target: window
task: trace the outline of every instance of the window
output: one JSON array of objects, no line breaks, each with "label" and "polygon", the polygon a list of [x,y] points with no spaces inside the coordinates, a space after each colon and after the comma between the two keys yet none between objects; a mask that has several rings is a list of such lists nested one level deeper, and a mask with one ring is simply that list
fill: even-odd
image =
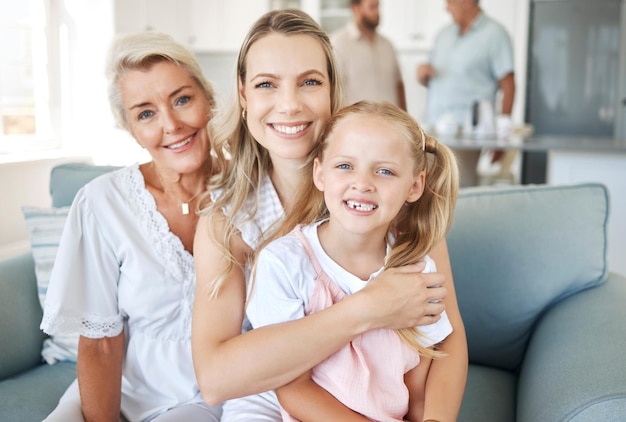
[{"label": "window", "polygon": [[45,33],[46,25],[45,1],[26,1],[0,2],[0,152],[7,152],[31,148],[35,145],[42,147],[50,147],[56,145],[54,132],[58,129],[52,126],[52,104],[58,100],[49,88],[54,82],[55,74],[47,71],[54,60],[48,48],[49,44]]},{"label": "window", "polygon": [[20,0],[16,1],[0,1],[0,163],[61,156],[89,156],[97,163],[122,165],[142,160],[141,150],[127,133],[115,128],[109,107],[104,70],[106,53],[114,34],[114,0]]}]

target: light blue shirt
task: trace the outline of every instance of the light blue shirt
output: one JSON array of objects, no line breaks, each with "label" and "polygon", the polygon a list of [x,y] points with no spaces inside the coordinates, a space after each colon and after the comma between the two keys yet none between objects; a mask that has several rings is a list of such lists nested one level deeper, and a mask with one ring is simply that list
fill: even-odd
[{"label": "light blue shirt", "polygon": [[437,36],[430,58],[430,63],[435,69],[435,75],[431,79],[428,86],[428,94],[425,121],[433,125],[444,113],[452,113],[458,124],[462,125],[474,101],[487,100],[494,103],[499,80],[514,70],[514,64],[512,43],[509,35],[504,27],[481,12],[464,35],[459,35],[459,26],[455,23],[444,28]]}]

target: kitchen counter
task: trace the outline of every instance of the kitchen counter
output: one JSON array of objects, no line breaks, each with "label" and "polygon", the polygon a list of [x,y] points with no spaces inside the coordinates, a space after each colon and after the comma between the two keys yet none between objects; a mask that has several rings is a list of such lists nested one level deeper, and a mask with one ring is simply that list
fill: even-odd
[{"label": "kitchen counter", "polygon": [[513,136],[509,139],[505,140],[493,139],[480,139],[464,137],[449,137],[443,136],[436,139],[453,149],[458,150],[479,150],[484,148],[510,150],[518,150],[528,152],[567,151],[579,151],[603,153],[622,153],[626,154],[626,140],[621,140],[610,138],[601,138],[566,136],[541,136],[529,137]]}]

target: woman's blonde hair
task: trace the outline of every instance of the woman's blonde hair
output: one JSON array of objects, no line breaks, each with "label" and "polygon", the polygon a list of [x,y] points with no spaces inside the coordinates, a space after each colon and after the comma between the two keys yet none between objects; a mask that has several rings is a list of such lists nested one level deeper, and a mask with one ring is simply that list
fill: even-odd
[{"label": "woman's blonde hair", "polygon": [[[225,217],[225,232],[218,237],[211,229],[208,233],[221,248],[228,265],[223,275],[212,281],[209,287],[209,295],[213,297],[218,294],[226,274],[236,262],[229,248],[230,239],[236,231],[235,219],[241,218],[240,213],[247,198],[257,194],[264,176],[270,169],[272,164],[268,151],[257,142],[250,133],[242,116],[243,109],[239,101],[238,87],[245,85],[248,53],[254,43],[270,34],[295,35],[308,35],[319,41],[325,55],[330,87],[331,114],[339,108],[341,99],[341,86],[331,42],[325,31],[305,12],[296,9],[272,10],[260,17],[250,29],[239,51],[236,66],[236,78],[232,101],[224,113],[218,113],[212,122],[214,135],[213,139],[218,163],[224,171],[213,178],[209,184],[209,192],[217,189],[221,193],[213,203],[207,195],[200,200],[200,212],[212,218],[227,207],[229,211]],[[249,219],[255,214],[256,208],[250,211]],[[257,196],[255,204],[259,205]]]},{"label": "woman's blonde hair", "polygon": [[214,91],[212,86],[206,79],[193,53],[167,35],[162,33],[148,31],[140,33],[122,36],[114,40],[109,50],[106,63],[106,75],[108,82],[109,103],[116,123],[122,129],[129,130],[129,123],[122,100],[120,81],[126,73],[132,70],[149,70],[154,64],[164,61],[170,61],[187,70],[192,78],[197,82],[207,100],[209,109],[212,115],[215,106]]},{"label": "woman's blonde hair", "polygon": [[[453,152],[445,145],[440,143],[433,137],[426,135],[419,124],[406,112],[391,103],[380,102],[361,101],[344,108],[333,115],[323,131],[320,142],[307,161],[306,170],[312,175],[314,158],[323,161],[325,148],[337,125],[346,118],[357,115],[365,116],[369,119],[380,119],[395,129],[400,136],[407,141],[414,164],[415,175],[425,170],[425,187],[422,195],[417,201],[405,204],[391,223],[390,232],[393,239],[393,245],[385,264],[385,268],[396,267],[417,262],[425,256],[436,244],[444,239],[452,223],[454,209],[458,192],[458,168]],[[310,176],[302,187],[295,202],[300,205],[288,211],[285,219],[272,236],[263,243],[262,247],[273,240],[290,232],[298,224],[310,224],[328,217],[328,210],[324,202],[323,192],[318,190]],[[425,348],[417,341],[420,335],[416,328],[398,330],[400,337],[421,354],[430,357],[439,357],[439,353],[432,349]]]}]

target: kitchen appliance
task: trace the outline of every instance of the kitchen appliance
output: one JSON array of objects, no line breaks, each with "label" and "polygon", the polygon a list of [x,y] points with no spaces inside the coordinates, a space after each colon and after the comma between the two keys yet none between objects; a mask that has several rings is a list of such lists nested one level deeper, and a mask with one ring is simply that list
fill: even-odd
[{"label": "kitchen appliance", "polygon": [[[602,137],[626,139],[626,9],[623,0],[533,0],[531,4],[528,61],[528,76],[526,106],[526,121],[533,125],[535,136],[551,136]],[[525,153],[522,179],[524,183],[545,183],[545,153]]]},{"label": "kitchen appliance", "polygon": [[474,101],[466,116],[463,129],[463,133],[465,136],[477,139],[484,139],[496,137],[496,126],[494,108],[492,103],[487,100]]}]

